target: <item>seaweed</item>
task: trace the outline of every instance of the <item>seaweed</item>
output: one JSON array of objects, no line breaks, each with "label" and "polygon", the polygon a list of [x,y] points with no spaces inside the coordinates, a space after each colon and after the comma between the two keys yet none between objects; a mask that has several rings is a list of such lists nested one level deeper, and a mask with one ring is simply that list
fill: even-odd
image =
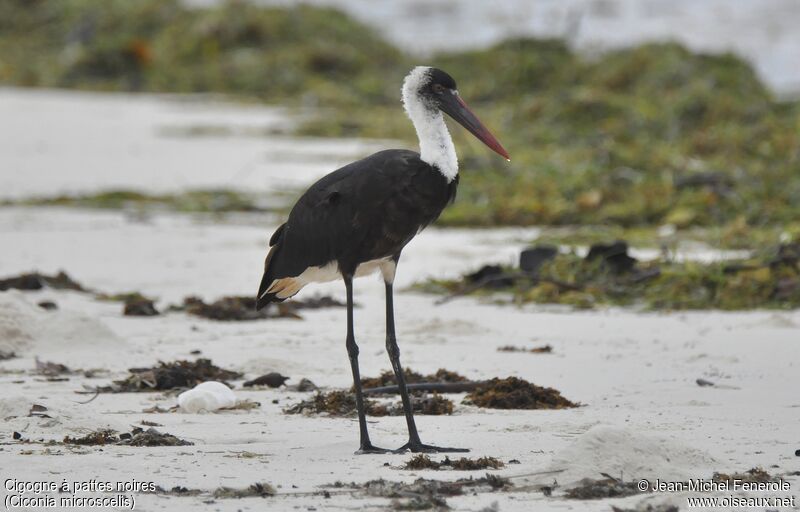
[{"label": "seaweed", "polygon": [[712,480],[719,482],[729,482],[738,481],[750,483],[770,482],[776,479],[761,467],[755,467],[743,473],[725,473],[715,472],[712,477]]},{"label": "seaweed", "polygon": [[495,378],[483,384],[467,395],[464,402],[480,407],[502,409],[560,409],[578,407],[578,405],[563,397],[558,390],[538,386],[516,377],[510,377],[503,379]]},{"label": "seaweed", "polygon": [[709,262],[677,261],[665,257],[645,262],[636,261],[627,254],[627,243],[597,244],[590,257],[582,258],[574,252],[563,253],[544,263],[535,275],[507,267],[498,274],[501,278],[513,280],[511,285],[488,290],[474,284],[468,274],[457,280],[431,280],[414,286],[417,290],[445,295],[439,303],[464,295],[478,293],[510,292],[514,303],[550,303],[570,305],[579,308],[590,308],[606,304],[626,306],[636,305],[653,310],[711,309],[736,310],[758,308],[786,309],[800,306],[800,244],[796,242],[763,248],[748,259]]},{"label": "seaweed", "polygon": [[[357,411],[355,395],[353,391],[336,390],[328,392],[318,392],[311,398],[284,409],[285,414],[326,414],[336,417],[350,417],[355,415]],[[416,414],[429,415],[447,415],[452,414],[454,407],[453,402],[437,394],[411,397],[412,409]],[[404,410],[400,402],[388,406],[378,401],[364,398],[365,413],[370,416],[400,416],[404,414]]]},{"label": "seaweed", "polygon": [[10,289],[14,289],[30,291],[48,288],[62,290],[71,290],[83,292],[89,291],[61,270],[57,275],[48,275],[37,272],[26,273],[0,280],[0,291],[5,291]]},{"label": "seaweed", "polygon": [[193,443],[180,439],[173,435],[159,432],[153,428],[145,430],[136,426],[130,433],[125,433],[119,434],[115,431],[110,429],[101,429],[90,433],[82,437],[74,438],[66,435],[62,442],[66,444],[89,446],[119,445],[143,447],[162,446],[183,446],[192,445]]},{"label": "seaweed", "polygon": [[122,445],[142,447],[169,446],[186,446],[193,445],[193,443],[179,438],[173,435],[166,433],[162,433],[151,427],[146,430],[137,427],[133,429],[130,436],[122,434],[120,444]]},{"label": "seaweed", "polygon": [[448,456],[440,462],[435,461],[425,454],[418,454],[405,463],[403,469],[411,470],[430,469],[436,470],[445,469],[461,470],[466,471],[493,469],[498,469],[504,467],[504,463],[493,457],[482,457],[475,459],[471,459],[463,457],[452,461]]},{"label": "seaweed", "polygon": [[565,497],[569,499],[586,500],[600,499],[631,496],[642,492],[638,487],[639,482],[635,481],[626,482],[606,475],[604,479],[591,479],[587,478],[583,479],[576,485],[566,490]]},{"label": "seaweed", "polygon": [[123,309],[123,315],[128,316],[156,316],[160,314],[156,308],[153,300],[142,297],[135,297],[131,298],[126,298]]},{"label": "seaweed", "polygon": [[197,297],[191,296],[185,298],[183,304],[170,306],[169,311],[182,311],[195,316],[218,321],[247,321],[274,318],[283,318],[298,319],[303,318],[296,312],[305,309],[318,309],[332,307],[344,307],[344,304],[328,296],[315,297],[305,300],[295,300],[268,306],[260,310],[256,310],[256,299],[251,296],[231,296],[223,297],[215,301],[208,303]]},{"label": "seaweed", "polygon": [[114,393],[165,390],[177,388],[190,388],[202,382],[209,381],[223,381],[239,379],[243,375],[239,372],[223,369],[213,364],[210,359],[200,358],[195,361],[178,360],[173,362],[159,362],[157,366],[146,368],[132,368],[128,370],[130,374],[127,378],[113,382],[110,386],[100,387],[97,391]]},{"label": "seaweed", "polygon": [[[284,413],[289,414],[326,414],[336,417],[342,417],[355,416],[357,409],[355,395],[347,391],[336,390],[326,393],[318,392],[311,398],[284,409]],[[388,409],[384,406],[373,400],[365,399],[364,403],[366,414],[372,416],[384,416],[388,415]]]},{"label": "seaweed", "polygon": [[213,497],[218,499],[256,497],[271,497],[276,495],[276,490],[271,484],[257,482],[245,488],[220,487],[213,491]]},{"label": "seaweed", "polygon": [[77,445],[96,445],[117,444],[120,440],[118,435],[114,430],[106,429],[103,429],[94,431],[82,437],[75,437],[65,436],[62,443]]},{"label": "seaweed", "polygon": [[[403,373],[405,378],[406,384],[410,384],[428,382],[466,382],[467,378],[455,372],[440,368],[434,373],[427,375],[421,374],[409,368],[405,368]],[[362,387],[366,389],[383,387],[396,385],[395,375],[393,370],[386,370],[381,373],[379,377],[371,378],[361,378]]]}]

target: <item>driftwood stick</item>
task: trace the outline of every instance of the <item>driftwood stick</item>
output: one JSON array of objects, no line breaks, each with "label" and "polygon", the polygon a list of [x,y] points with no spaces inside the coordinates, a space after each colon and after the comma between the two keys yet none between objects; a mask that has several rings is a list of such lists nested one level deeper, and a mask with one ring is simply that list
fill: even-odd
[{"label": "driftwood stick", "polygon": [[[435,391],[439,392],[452,393],[472,391],[489,381],[464,381],[462,382],[427,382],[406,384],[409,390]],[[367,388],[363,389],[363,394],[394,394],[399,393],[399,387],[396,385],[373,388]]]}]

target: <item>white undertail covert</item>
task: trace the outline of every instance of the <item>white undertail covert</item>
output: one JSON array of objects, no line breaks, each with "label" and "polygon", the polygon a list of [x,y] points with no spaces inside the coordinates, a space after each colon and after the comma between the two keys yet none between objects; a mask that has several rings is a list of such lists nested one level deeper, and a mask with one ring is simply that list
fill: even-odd
[{"label": "white undertail covert", "polygon": [[455,179],[458,174],[458,163],[455,148],[441,112],[437,107],[426,104],[419,93],[420,89],[429,79],[431,68],[426,66],[417,66],[405,78],[402,89],[402,99],[406,113],[411,120],[415,128],[419,139],[421,159],[430,165],[434,166],[446,177],[449,182]]}]

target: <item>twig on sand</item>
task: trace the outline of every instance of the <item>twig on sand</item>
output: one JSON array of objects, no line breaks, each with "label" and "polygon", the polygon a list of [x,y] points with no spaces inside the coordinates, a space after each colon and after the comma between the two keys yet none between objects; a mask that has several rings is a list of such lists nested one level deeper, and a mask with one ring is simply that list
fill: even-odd
[{"label": "twig on sand", "polygon": [[[85,401],[72,401],[75,403],[83,405],[90,403],[98,397],[100,393],[100,389],[99,387],[95,387],[94,391],[94,395],[89,399]],[[85,393],[90,392],[92,391],[81,392],[83,391],[79,391],[77,392],[82,394]]]}]

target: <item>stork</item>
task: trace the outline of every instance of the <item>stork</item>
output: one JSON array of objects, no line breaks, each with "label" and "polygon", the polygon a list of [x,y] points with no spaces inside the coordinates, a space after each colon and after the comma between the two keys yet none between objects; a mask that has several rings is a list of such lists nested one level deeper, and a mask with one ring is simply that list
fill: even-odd
[{"label": "stork", "polygon": [[442,70],[419,65],[407,75],[402,85],[402,102],[419,138],[420,152],[396,149],[381,151],[331,172],[312,185],[294,205],[286,222],[277,228],[272,236],[257,297],[257,309],[292,297],[308,284],[343,279],[346,291],[347,315],[346,347],[352,371],[360,430],[360,447],[356,454],[383,453],[389,451],[372,445],[368,434],[358,360],[359,349],[354,336],[353,321],[353,278],[380,271],[385,285],[386,327],[386,347],[400,393],[409,435],[408,442],[394,452],[461,452],[469,450],[423,444],[418,433],[400,360],[394,325],[393,282],[402,250],[416,234],[438,218],[443,209],[454,200],[459,179],[456,152],[442,114],[446,113],[490,148],[508,160],[508,153],[461,99],[453,78]]}]

